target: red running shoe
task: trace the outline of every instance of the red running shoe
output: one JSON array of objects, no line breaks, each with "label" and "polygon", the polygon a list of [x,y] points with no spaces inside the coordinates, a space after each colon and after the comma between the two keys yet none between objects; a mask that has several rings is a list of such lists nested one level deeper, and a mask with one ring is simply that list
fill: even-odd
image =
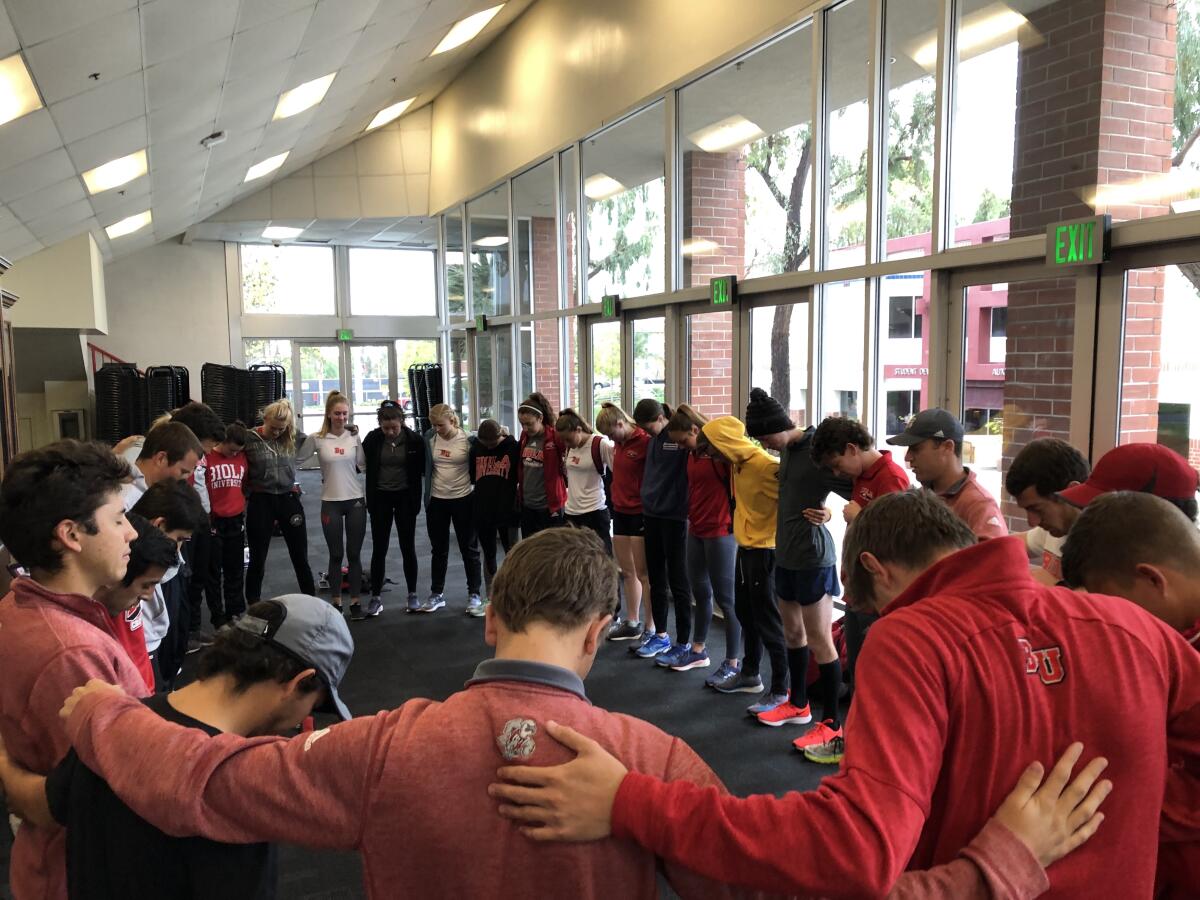
[{"label": "red running shoe", "polygon": [[843,728],[833,729],[831,725],[832,720],[827,719],[819,723],[804,735],[794,740],[793,745],[796,750],[802,752],[811,747],[826,743],[834,738],[843,736]]},{"label": "red running shoe", "polygon": [[757,720],[762,724],[775,727],[787,724],[800,725],[807,724],[812,721],[810,705],[806,704],[804,708],[799,708],[788,701],[770,710],[757,714]]}]

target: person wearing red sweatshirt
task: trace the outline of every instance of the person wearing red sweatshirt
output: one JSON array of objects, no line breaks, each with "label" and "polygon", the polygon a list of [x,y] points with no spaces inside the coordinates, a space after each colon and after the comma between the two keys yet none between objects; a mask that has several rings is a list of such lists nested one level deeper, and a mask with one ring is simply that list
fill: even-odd
[{"label": "person wearing red sweatshirt", "polygon": [[[66,753],[70,746],[57,713],[64,695],[91,678],[118,684],[135,698],[149,695],[145,680],[118,641],[112,618],[124,609],[107,607],[95,597],[103,588],[120,583],[126,572],[131,542],[138,534],[125,517],[122,489],[132,473],[128,464],[102,444],[65,440],[15,456],[0,483],[0,541],[31,576],[15,578],[10,592],[0,603],[0,734],[12,759],[26,769],[46,775]],[[16,833],[10,864],[10,884],[15,897],[66,900],[64,831],[25,824]]]},{"label": "person wearing red sweatshirt", "polygon": [[563,524],[563,510],[566,503],[566,481],[562,458],[564,450],[558,439],[555,427],[556,417],[548,401],[542,394],[535,392],[527,397],[518,408],[518,419],[522,428],[520,439],[521,464],[518,468],[518,487],[522,536],[527,537],[545,528]]},{"label": "person wearing red sweatshirt", "polygon": [[203,462],[204,482],[197,481],[196,487],[208,499],[211,521],[211,548],[208,571],[197,575],[204,580],[213,629],[218,629],[245,611],[244,576],[245,520],[246,498],[244,484],[248,463],[245,452],[246,428],[242,423],[236,422],[226,427],[224,438],[205,457]]},{"label": "person wearing red sweatshirt", "polygon": [[[1031,578],[1023,541],[1010,537],[981,542],[933,493],[911,491],[874,500],[847,533],[843,559],[849,596],[884,612],[862,661],[858,696],[844,730],[853,737],[840,770],[816,791],[741,799],[722,797],[712,790],[626,771],[579,734],[557,732],[584,752],[571,763],[550,769],[505,766],[490,791],[505,802],[500,812],[528,823],[526,834],[547,839],[585,839],[611,833],[720,881],[752,889],[813,895],[834,884],[842,896],[879,896],[906,870],[948,863],[986,821],[1028,758],[1051,759],[1075,739],[1107,761],[1106,776],[1119,787],[1105,803],[1105,824],[1084,849],[1047,871],[1053,896],[1092,896],[1100,885],[1112,897],[1151,897],[1160,833],[1169,841],[1200,837],[1200,805],[1195,804],[1200,773],[1200,656],[1161,622],[1129,603],[1040,584]],[[1137,727],[1131,727],[1126,710],[1131,692],[1139,701]],[[1112,678],[1113,660],[1120,660],[1121,678]]]}]

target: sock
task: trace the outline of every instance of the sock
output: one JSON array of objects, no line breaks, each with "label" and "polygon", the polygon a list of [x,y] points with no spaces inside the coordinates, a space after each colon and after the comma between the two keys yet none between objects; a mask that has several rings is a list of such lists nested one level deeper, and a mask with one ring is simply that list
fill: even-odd
[{"label": "sock", "polygon": [[807,703],[807,682],[809,658],[809,648],[805,646],[800,648],[787,648],[787,655],[791,686],[791,703],[798,708],[803,708]]},{"label": "sock", "polygon": [[840,659],[836,658],[828,663],[819,665],[819,679],[822,701],[822,718],[831,720],[831,727],[835,730],[841,727],[838,698],[842,675]]}]

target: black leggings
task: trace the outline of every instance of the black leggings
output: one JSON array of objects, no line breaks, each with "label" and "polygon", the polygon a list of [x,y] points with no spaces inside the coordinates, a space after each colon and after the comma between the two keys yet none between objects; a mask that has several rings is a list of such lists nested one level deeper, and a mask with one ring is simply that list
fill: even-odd
[{"label": "black leggings", "polygon": [[771,661],[771,693],[779,695],[787,693],[789,686],[789,668],[781,616],[777,604],[774,582],[775,551],[771,549],[747,548],[738,547],[736,562],[735,597],[735,610],[743,631],[744,658],[742,672],[748,675],[759,675],[764,644]]},{"label": "black leggings", "polygon": [[251,494],[248,500],[246,526],[250,557],[246,580],[246,597],[248,604],[260,600],[266,560],[274,528],[277,523],[285,541],[299,585],[299,593],[315,596],[316,587],[307,557],[307,532],[304,512],[299,495],[293,492],[278,494],[259,492]]},{"label": "black leggings", "polygon": [[687,526],[685,521],[644,516],[645,532],[645,554],[650,587],[652,612],[656,630],[660,633],[666,633],[670,606],[673,600],[679,644],[690,643],[692,627],[692,598],[687,566]]},{"label": "black leggings", "polygon": [[498,567],[497,562],[497,537],[506,556],[518,539],[517,528],[510,524],[501,524],[479,523],[478,528],[478,536],[483,558],[483,572],[485,585],[489,596],[492,582]]},{"label": "black leggings", "polygon": [[524,506],[521,511],[521,537],[527,538],[536,533],[547,528],[560,526],[564,524],[564,517],[561,511],[552,515],[548,509],[535,509]]},{"label": "black leggings", "polygon": [[343,558],[347,558],[349,592],[352,597],[360,596],[362,584],[361,548],[365,537],[367,514],[364,498],[342,501],[321,501],[321,518],[323,533],[329,552],[328,579],[332,597],[340,597],[342,593],[341,567]]},{"label": "black leggings", "polygon": [[234,517],[213,517],[208,576],[208,603],[214,626],[226,623],[232,618],[245,612],[246,602],[244,591],[245,573],[244,549],[245,545],[245,519],[244,514]]},{"label": "black leggings", "polygon": [[370,570],[372,596],[379,596],[384,585],[386,558],[389,548],[392,523],[396,526],[398,543],[402,554],[404,574],[408,593],[417,593],[418,563],[415,544],[416,523],[421,503],[420,494],[414,490],[373,492],[369,501],[368,510],[370,515],[373,549]]},{"label": "black leggings", "polygon": [[430,498],[426,513],[428,535],[432,546],[431,573],[431,594],[441,594],[444,590],[449,557],[449,532],[452,523],[464,565],[469,594],[478,594],[481,586],[481,573],[479,549],[474,521],[474,498],[469,494],[465,497],[454,499]]},{"label": "black leggings", "polygon": [[579,528],[586,528],[594,531],[600,538],[610,556],[612,556],[611,521],[609,512],[607,508],[580,515],[567,514],[565,518],[568,525]]}]

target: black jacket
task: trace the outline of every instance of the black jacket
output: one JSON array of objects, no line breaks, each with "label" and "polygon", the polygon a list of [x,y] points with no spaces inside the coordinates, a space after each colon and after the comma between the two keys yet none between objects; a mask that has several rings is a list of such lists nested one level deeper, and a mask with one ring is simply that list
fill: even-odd
[{"label": "black jacket", "polygon": [[[425,442],[419,434],[404,425],[402,431],[406,453],[406,470],[408,481],[408,491],[416,495],[419,510],[422,491],[422,479],[425,473]],[[365,480],[366,497],[369,508],[378,497],[377,487],[383,443],[385,439],[380,429],[376,428],[367,434],[361,442],[366,459]]]}]

